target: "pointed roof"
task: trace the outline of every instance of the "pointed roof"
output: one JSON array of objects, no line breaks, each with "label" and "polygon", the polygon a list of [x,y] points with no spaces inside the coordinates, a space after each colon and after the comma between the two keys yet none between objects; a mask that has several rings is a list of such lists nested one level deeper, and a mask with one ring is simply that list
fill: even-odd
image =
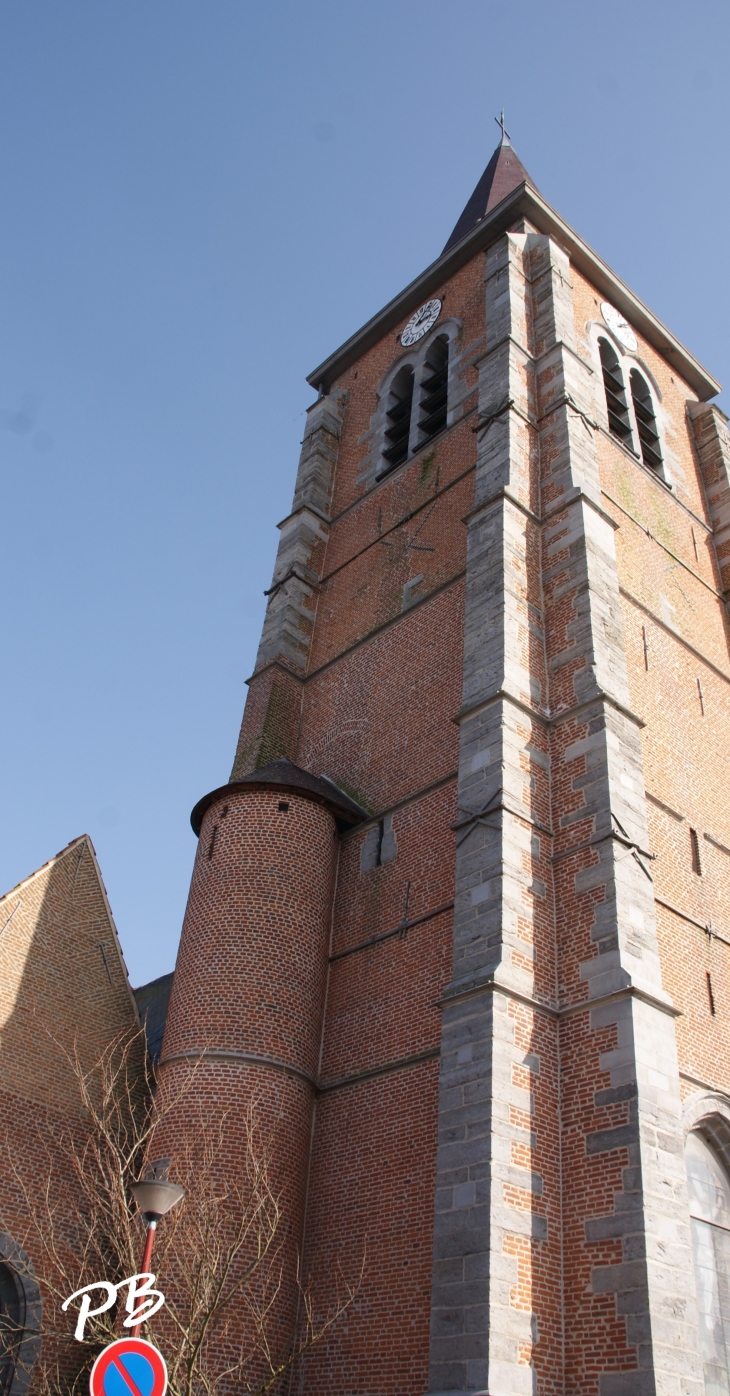
[{"label": "pointed roof", "polygon": [[504,138],[495,150],[475,189],[460,216],[443,250],[442,256],[466,235],[498,204],[523,183],[538,191],[508,140]]}]

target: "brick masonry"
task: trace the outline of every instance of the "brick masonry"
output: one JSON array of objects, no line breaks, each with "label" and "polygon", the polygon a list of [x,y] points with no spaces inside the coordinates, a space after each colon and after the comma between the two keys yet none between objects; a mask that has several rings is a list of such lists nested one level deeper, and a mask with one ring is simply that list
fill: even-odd
[{"label": "brick masonry", "polygon": [[[387,387],[402,362],[420,366],[429,341],[404,352],[399,337],[408,316],[363,351],[310,409],[292,511],[285,523],[232,776],[237,779],[281,755],[339,785],[365,812],[361,826],[337,833],[333,817],[296,791],[284,816],[274,791],[222,794],[205,815],[162,1058],[171,1080],[185,1054],[206,1052],[206,1109],[235,1110],[253,1097],[291,1122],[279,1163],[291,1223],[290,1282],[297,1250],[325,1305],[338,1268],[366,1276],[355,1306],[290,1379],[288,1396],[494,1395],[699,1396],[703,1389],[683,1155],[685,1130],[700,1125],[728,1157],[730,1012],[730,819],[724,774],[730,724],[726,565],[730,552],[730,442],[725,421],[639,333],[635,359],[653,384],[664,457],[660,478],[610,434],[597,351],[604,295],[555,238],[520,216],[435,289],[451,347],[448,425],[396,469],[379,479]],[[295,1323],[291,1288],[283,1288],[280,1324]]]}]

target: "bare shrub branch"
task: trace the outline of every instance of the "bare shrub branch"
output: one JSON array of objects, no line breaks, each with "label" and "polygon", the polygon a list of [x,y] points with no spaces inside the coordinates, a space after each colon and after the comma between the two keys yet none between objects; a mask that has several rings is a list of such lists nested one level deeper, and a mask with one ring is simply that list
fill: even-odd
[{"label": "bare shrub branch", "polygon": [[[170,1212],[158,1229],[153,1264],[167,1303],[145,1330],[153,1329],[166,1356],[171,1396],[265,1396],[280,1387],[284,1375],[315,1344],[321,1341],[354,1301],[362,1286],[365,1259],[354,1281],[337,1270],[334,1300],[320,1313],[311,1279],[295,1274],[299,1313],[296,1332],[284,1331],[275,1309],[286,1277],[282,1204],[272,1177],[273,1137],[262,1129],[257,1101],[235,1123],[245,1163],[233,1177],[225,1169],[227,1119],[211,1122],[195,1110],[192,1091],[199,1063],[192,1062],[160,1102],[155,1100],[153,1077],[142,1033],[134,1031],[117,1036],[90,1066],[84,1064],[78,1045],[62,1054],[79,1095],[80,1117],[58,1128],[57,1119],[39,1122],[34,1151],[37,1162],[30,1177],[17,1162],[11,1146],[5,1153],[26,1219],[25,1234],[17,1240],[34,1259],[44,1307],[42,1352],[33,1379],[33,1396],[82,1396],[95,1355],[110,1341],[125,1334],[123,1302],[87,1321],[83,1342],[74,1340],[75,1312],[61,1312],[62,1302],[83,1286],[102,1279],[117,1283],[137,1273],[143,1236],[141,1221],[134,1214],[130,1192],[154,1146],[154,1136],[184,1101],[190,1124],[182,1154],[174,1159],[174,1178],[186,1189],[186,1200]],[[11,1330],[1,1341],[12,1347],[16,1336]]]}]

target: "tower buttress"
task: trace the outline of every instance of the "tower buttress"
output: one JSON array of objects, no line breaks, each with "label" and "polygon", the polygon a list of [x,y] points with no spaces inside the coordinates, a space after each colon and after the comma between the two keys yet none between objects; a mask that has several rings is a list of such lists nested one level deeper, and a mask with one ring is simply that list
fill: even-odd
[{"label": "tower buttress", "polygon": [[280,757],[295,758],[301,700],[301,681],[307,670],[309,648],[316,608],[316,596],[328,540],[333,485],[342,425],[344,393],[322,395],[308,411],[291,513],[279,526],[281,536],[254,673],[251,680],[231,778],[236,779]]}]

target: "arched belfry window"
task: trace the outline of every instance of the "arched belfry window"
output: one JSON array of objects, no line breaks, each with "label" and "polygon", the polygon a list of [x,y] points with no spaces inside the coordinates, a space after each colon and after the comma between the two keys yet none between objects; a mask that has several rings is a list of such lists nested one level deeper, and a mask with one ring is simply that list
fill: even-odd
[{"label": "arched belfry window", "polygon": [[701,1134],[692,1131],[687,1138],[686,1155],[692,1237],[699,1318],[700,1344],[707,1396],[730,1396],[730,1179],[718,1156]]},{"label": "arched belfry window", "polygon": [[651,394],[645,379],[638,370],[632,369],[630,373],[630,386],[642,457],[644,464],[654,470],[659,470],[662,465],[662,460],[659,437]]},{"label": "arched belfry window", "polygon": [[414,371],[410,365],[404,365],[397,373],[391,386],[386,413],[385,446],[383,457],[387,464],[386,469],[392,469],[405,460],[408,454],[414,386]]},{"label": "arched belfry window", "polygon": [[599,347],[610,432],[625,445],[632,450],[632,430],[623,375],[616,352],[606,339],[600,338]]},{"label": "arched belfry window", "polygon": [[430,346],[424,363],[420,386],[420,396],[419,429],[422,440],[427,440],[443,430],[447,425],[448,397],[449,342],[447,335],[439,335]]}]

